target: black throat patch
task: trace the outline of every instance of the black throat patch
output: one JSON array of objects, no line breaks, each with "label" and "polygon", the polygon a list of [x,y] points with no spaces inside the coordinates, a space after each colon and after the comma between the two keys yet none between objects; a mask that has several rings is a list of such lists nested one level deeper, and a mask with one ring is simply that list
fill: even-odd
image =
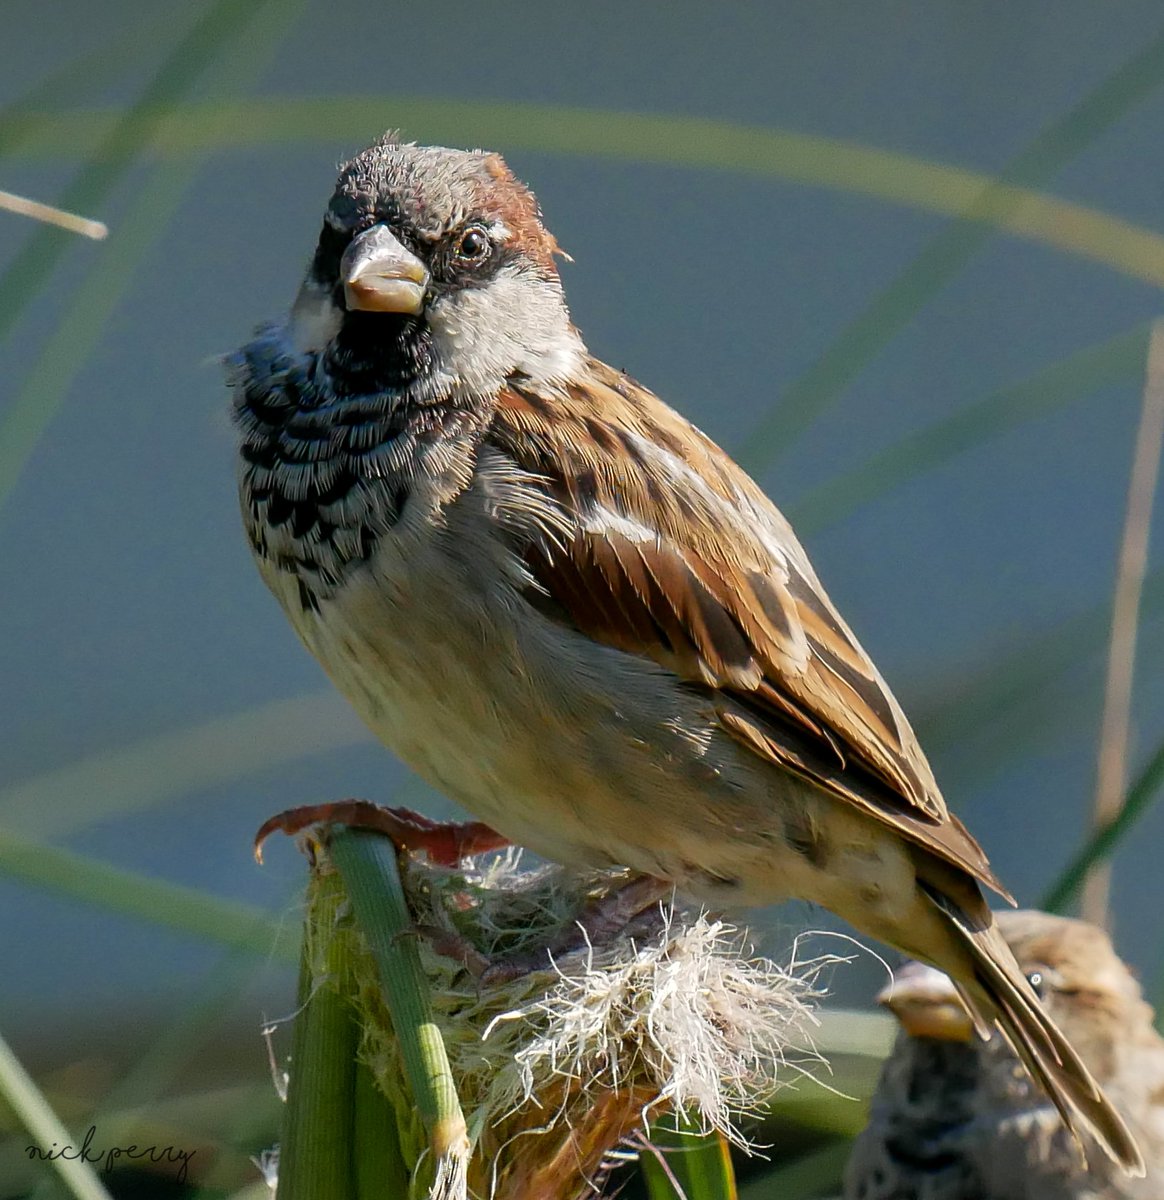
[{"label": "black throat patch", "polygon": [[357,569],[371,558],[379,539],[399,524],[419,473],[427,469],[428,451],[437,440],[463,441],[477,422],[452,403],[419,404],[415,398],[415,384],[431,362],[431,347],[417,320],[373,314],[348,314],[340,332],[323,354],[302,354],[290,349],[283,327],[267,327],[228,361],[228,378],[234,389],[234,419],[240,433],[240,491],[246,529],[255,554],[296,577],[301,607],[315,611]]},{"label": "black throat patch", "polygon": [[339,331],[325,352],[325,366],[333,396],[406,395],[416,382],[432,369],[433,357],[431,332],[424,321],[413,316],[353,311],[345,314]]}]

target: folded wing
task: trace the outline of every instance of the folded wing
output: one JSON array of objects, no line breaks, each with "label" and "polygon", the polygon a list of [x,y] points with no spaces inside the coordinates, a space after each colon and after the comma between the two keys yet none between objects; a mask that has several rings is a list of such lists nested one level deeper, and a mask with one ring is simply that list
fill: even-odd
[{"label": "folded wing", "polygon": [[912,729],[886,684],[830,602],[788,524],[749,477],[715,445],[644,388],[593,359],[587,388],[549,393],[515,385],[502,393],[487,442],[539,486],[561,517],[521,545],[533,602],[595,641],[655,660],[705,692],[724,732],[775,766],[792,771],[897,828],[905,836],[1005,895],[976,842],[948,812]]}]

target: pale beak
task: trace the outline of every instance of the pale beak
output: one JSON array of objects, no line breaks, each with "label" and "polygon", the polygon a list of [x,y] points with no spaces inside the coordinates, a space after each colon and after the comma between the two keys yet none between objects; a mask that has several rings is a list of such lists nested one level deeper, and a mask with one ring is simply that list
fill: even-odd
[{"label": "pale beak", "polygon": [[347,247],[340,264],[340,276],[348,309],[355,310],[416,315],[422,312],[429,275],[423,263],[402,244],[385,225],[377,224],[357,235]]},{"label": "pale beak", "polygon": [[948,976],[932,967],[918,962],[911,962],[895,971],[893,982],[878,994],[877,1001],[891,1011],[907,1034],[913,1037],[947,1041],[970,1042],[974,1032],[973,1022]]}]

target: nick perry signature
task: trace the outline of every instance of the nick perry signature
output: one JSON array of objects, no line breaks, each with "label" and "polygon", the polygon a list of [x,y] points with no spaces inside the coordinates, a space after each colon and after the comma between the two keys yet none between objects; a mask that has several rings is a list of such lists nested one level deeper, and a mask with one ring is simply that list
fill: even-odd
[{"label": "nick perry signature", "polygon": [[140,1147],[135,1144],[125,1147],[110,1147],[102,1150],[94,1149],[92,1144],[96,1136],[96,1126],[90,1126],[78,1148],[68,1144],[61,1146],[55,1142],[47,1149],[34,1145],[26,1146],[26,1152],[30,1160],[50,1162],[56,1160],[74,1161],[79,1160],[92,1164],[99,1162],[103,1164],[100,1169],[106,1173],[111,1171],[119,1159],[138,1160],[146,1159],[152,1163],[179,1163],[176,1178],[179,1183],[185,1183],[189,1162],[196,1151],[179,1149],[172,1146],[161,1148],[156,1146]]}]

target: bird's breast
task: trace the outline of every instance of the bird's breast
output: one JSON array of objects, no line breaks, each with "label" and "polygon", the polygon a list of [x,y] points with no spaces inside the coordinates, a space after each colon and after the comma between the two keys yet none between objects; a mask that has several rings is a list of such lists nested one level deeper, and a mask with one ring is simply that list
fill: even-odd
[{"label": "bird's breast", "polygon": [[[446,552],[442,529],[405,523],[380,538],[368,562],[346,574],[343,585],[313,607],[298,603],[298,583],[268,578],[302,639],[375,734],[421,776],[514,839],[560,861],[616,862],[595,847],[595,806],[604,803],[594,786],[593,745],[587,747],[584,729],[599,744],[612,720],[611,705],[596,685],[587,694],[567,689],[572,699],[565,703],[534,631],[526,626],[500,575],[486,562],[471,564]],[[558,662],[558,672],[571,672],[569,662]]]},{"label": "bird's breast", "polygon": [[782,798],[797,808],[817,803],[793,777],[776,773],[718,732],[708,703],[654,663],[603,646],[556,624],[530,606],[514,588],[502,558],[510,552],[483,510],[474,517],[446,513],[441,526],[416,527],[407,519],[379,541],[373,557],[316,609],[301,607],[292,584],[269,578],[301,637],[374,733],[418,774],[511,839],[553,860],[589,866],[622,865],[674,880],[684,889],[718,903],[769,901],[787,891],[809,895],[819,872],[788,846],[780,816]]}]

